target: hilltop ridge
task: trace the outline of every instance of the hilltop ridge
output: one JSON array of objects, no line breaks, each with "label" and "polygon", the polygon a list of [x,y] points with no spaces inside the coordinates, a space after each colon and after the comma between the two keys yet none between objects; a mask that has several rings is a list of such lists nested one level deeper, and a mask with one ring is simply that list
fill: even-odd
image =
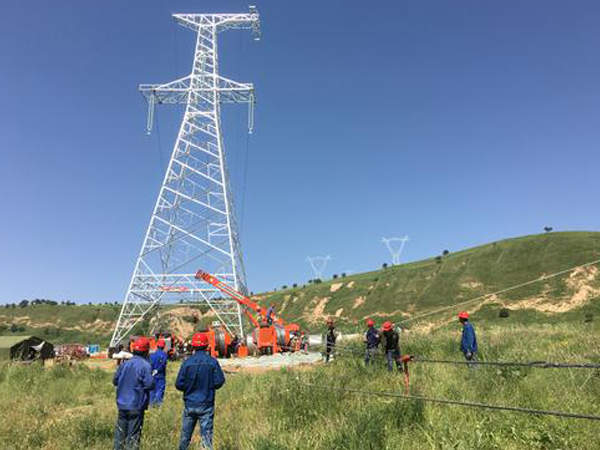
[{"label": "hilltop ridge", "polygon": [[[499,309],[506,308],[510,317],[509,322],[554,322],[560,320],[587,320],[596,313],[600,314],[600,264],[586,267],[549,279],[542,277],[600,259],[600,232],[556,232],[508,239],[424,260],[279,291],[255,295],[254,299],[265,306],[272,304],[286,321],[297,322],[310,331],[321,331],[326,317],[334,317],[341,329],[352,331],[362,329],[364,319],[371,317],[377,321],[392,320],[406,327],[426,329],[443,326],[453,319],[457,308],[470,310],[477,320],[499,321]],[[112,305],[39,305],[22,308],[0,308],[0,334],[35,334],[56,342],[73,341],[104,343],[109,340],[120,306]],[[141,327],[157,326],[187,335],[203,324],[209,323],[215,318],[207,308],[182,304],[160,308],[160,314],[146,320]],[[463,302],[535,279],[541,281],[461,306]],[[442,308],[448,308],[437,314],[430,314],[420,320],[412,319]]]}]

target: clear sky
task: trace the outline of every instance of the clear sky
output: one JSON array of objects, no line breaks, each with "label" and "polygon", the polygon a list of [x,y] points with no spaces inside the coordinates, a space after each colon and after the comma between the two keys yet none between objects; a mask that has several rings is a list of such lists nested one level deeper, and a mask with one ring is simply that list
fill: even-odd
[{"label": "clear sky", "polygon": [[[264,39],[255,43],[248,32],[231,31],[221,34],[222,75],[238,80],[255,82],[258,97],[257,126],[246,153],[245,110],[241,105],[224,108],[227,151],[238,208],[244,210],[242,238],[250,290],[259,291],[312,278],[306,256],[332,255],[326,274],[372,270],[391,259],[380,237],[410,235],[402,259],[415,260],[508,237],[540,232],[547,224],[558,230],[599,230],[600,220],[598,175],[600,168],[600,3],[596,0],[417,1],[258,0]],[[166,82],[189,73],[194,34],[172,22],[171,12],[246,12],[248,4],[235,0],[121,0],[89,1],[1,0],[0,5],[0,190],[2,197],[0,228],[0,303],[40,298],[81,302],[122,301],[148,223],[182,111],[163,105],[158,114],[159,133],[145,135],[146,104],[137,90],[138,83]]]}]

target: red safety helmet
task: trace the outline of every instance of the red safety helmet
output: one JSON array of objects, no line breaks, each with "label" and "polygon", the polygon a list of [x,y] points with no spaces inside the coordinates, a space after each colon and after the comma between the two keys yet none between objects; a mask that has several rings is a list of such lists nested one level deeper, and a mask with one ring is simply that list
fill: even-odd
[{"label": "red safety helmet", "polygon": [[165,340],[163,339],[159,339],[156,344],[157,347],[160,348],[164,348],[166,344],[165,345]]},{"label": "red safety helmet", "polygon": [[465,311],[463,311],[459,313],[458,316],[459,319],[468,319],[469,317],[469,313]]},{"label": "red safety helmet", "polygon": [[382,327],[384,331],[388,331],[392,329],[393,327],[392,323],[390,321],[386,321],[383,323],[383,327]]},{"label": "red safety helmet", "polygon": [[366,324],[366,325],[370,327],[375,325],[375,324],[374,320],[371,319],[367,319]]},{"label": "red safety helmet", "polygon": [[133,350],[136,351],[144,352],[149,350],[150,343],[148,338],[142,337],[140,337],[135,341],[133,346]]},{"label": "red safety helmet", "polygon": [[192,346],[197,347],[207,347],[209,344],[208,336],[204,333],[196,333],[193,335],[192,342]]}]

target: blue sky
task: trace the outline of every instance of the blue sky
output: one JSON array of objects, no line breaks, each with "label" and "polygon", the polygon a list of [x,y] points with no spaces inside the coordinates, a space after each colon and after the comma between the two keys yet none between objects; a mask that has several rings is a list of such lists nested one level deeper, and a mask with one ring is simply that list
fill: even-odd
[{"label": "blue sky", "polygon": [[[232,31],[221,34],[222,75],[256,84],[258,98],[257,127],[246,154],[245,108],[225,107],[225,134],[232,179],[239,207],[244,204],[242,237],[250,290],[259,291],[312,278],[306,256],[332,255],[327,274],[375,269],[390,258],[380,237],[410,235],[402,259],[415,260],[508,237],[540,232],[546,224],[558,230],[598,230],[600,226],[598,203],[600,81],[600,3],[596,1],[376,1],[259,1],[264,39],[255,43],[247,32]],[[0,303],[36,298],[78,301],[122,301],[180,121],[180,109],[162,106],[158,114],[159,135],[145,135],[146,106],[136,87],[141,83],[165,82],[189,73],[194,34],[171,21],[171,12],[245,12],[248,5],[239,1],[108,0],[101,2],[2,0],[0,7],[0,189],[4,196],[0,229]],[[242,190],[247,160],[247,182]]]}]

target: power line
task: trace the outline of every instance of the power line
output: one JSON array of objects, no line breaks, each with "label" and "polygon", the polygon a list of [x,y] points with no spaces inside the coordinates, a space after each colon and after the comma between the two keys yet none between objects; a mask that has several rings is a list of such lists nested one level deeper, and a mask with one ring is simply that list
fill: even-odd
[{"label": "power line", "polygon": [[342,388],[304,383],[298,383],[302,386],[317,389],[351,393],[363,395],[386,397],[390,397],[428,402],[441,404],[461,406],[474,408],[487,409],[497,411],[505,411],[525,413],[535,415],[543,415],[577,419],[585,419],[589,420],[600,421],[600,416],[596,415],[566,412],[561,411],[539,410],[519,407],[495,405],[473,402],[444,399],[420,396],[406,395],[393,392],[379,391],[371,391],[347,388]]},{"label": "power line", "polygon": [[491,293],[479,296],[472,299],[461,302],[435,310],[416,316],[401,320],[399,323],[402,323],[418,319],[451,309],[490,297],[536,283],[550,279],[563,274],[571,272],[578,269],[595,265],[600,264],[600,259],[599,259],[578,266],[538,278]]},{"label": "power line", "polygon": [[[502,366],[527,367],[544,369],[548,368],[557,369],[565,368],[574,369],[600,369],[600,364],[596,363],[550,362],[552,361],[463,361],[447,360],[424,358],[413,356],[410,361],[418,363],[432,363],[439,364],[462,365]],[[343,354],[364,356],[366,351],[346,346],[336,346],[333,352]],[[381,353],[377,353],[369,357],[384,357],[385,355]]]}]

